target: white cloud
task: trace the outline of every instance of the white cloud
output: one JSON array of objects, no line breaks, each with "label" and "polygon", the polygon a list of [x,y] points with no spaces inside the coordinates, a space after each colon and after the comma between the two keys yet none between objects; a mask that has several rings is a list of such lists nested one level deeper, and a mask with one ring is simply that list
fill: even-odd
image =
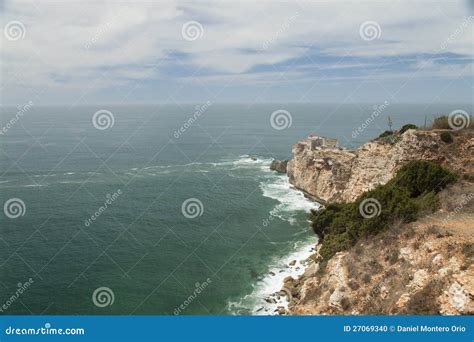
[{"label": "white cloud", "polygon": [[[230,2],[220,1],[179,2],[175,1],[115,3],[109,1],[95,3],[72,1],[45,1],[32,3],[25,1],[6,1],[1,27],[12,20],[20,20],[26,26],[26,36],[24,40],[10,41],[1,35],[4,102],[17,96],[25,83],[34,91],[59,80],[63,88],[82,89],[95,80],[101,88],[115,84],[122,85],[130,80],[149,79],[159,81],[183,65],[216,71],[206,79],[218,80],[238,74],[243,78],[257,82],[272,79],[268,73],[257,72],[249,74],[249,70],[260,65],[276,64],[300,57],[304,59],[311,50],[324,55],[369,57],[415,55],[439,52],[460,54],[472,57],[472,19],[467,27],[459,29],[469,14],[464,2],[394,1],[293,1],[289,2],[259,1]],[[200,21],[204,29],[203,37],[195,41],[187,41],[181,37],[181,25],[190,20]],[[359,37],[359,26],[366,20],[376,21],[382,27],[380,40],[365,41]],[[169,55],[179,53],[183,56],[175,62],[167,60]],[[288,77],[303,77],[297,68],[288,73]],[[443,76],[450,73],[426,67],[433,74],[438,72]],[[335,63],[323,66],[329,69],[339,68]],[[430,67],[430,61],[420,61]],[[347,68],[347,63],[343,63],[340,68]],[[108,77],[102,79],[104,72]]]}]

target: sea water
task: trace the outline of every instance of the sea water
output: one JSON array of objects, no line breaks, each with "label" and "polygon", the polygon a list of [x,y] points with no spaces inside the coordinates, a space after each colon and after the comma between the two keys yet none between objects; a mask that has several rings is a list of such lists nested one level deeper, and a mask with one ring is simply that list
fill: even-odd
[{"label": "sea water", "polygon": [[[11,199],[20,199],[24,205],[20,216],[11,218],[1,211],[0,222],[0,284],[2,288],[0,302],[8,304],[6,314],[167,314],[272,314],[281,303],[269,305],[263,299],[280,289],[286,276],[297,276],[304,271],[304,261],[317,241],[308,224],[308,212],[319,207],[290,186],[287,176],[268,170],[272,159],[290,159],[292,144],[312,133],[339,139],[340,145],[349,148],[357,146],[387,130],[387,115],[391,116],[394,129],[406,123],[421,125],[434,114],[458,109],[450,105],[390,105],[374,117],[374,104],[219,104],[204,104],[182,105],[46,107],[34,106],[12,122],[19,108],[1,108],[1,125],[6,128],[0,136],[0,202],[2,206]],[[98,110],[106,110],[113,114],[113,120],[106,129],[97,129],[92,118]],[[285,128],[272,126],[271,115],[278,110],[285,110],[292,115]],[[96,289],[107,288],[109,296],[105,303],[97,305]],[[18,289],[27,283],[29,287],[18,295]]]}]

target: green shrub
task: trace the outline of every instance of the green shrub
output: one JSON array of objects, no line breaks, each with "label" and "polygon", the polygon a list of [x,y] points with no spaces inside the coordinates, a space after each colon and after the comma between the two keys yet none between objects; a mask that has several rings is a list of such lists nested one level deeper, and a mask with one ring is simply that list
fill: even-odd
[{"label": "green shrub", "polygon": [[404,125],[399,131],[399,134],[403,134],[405,132],[409,129],[417,129],[418,127],[416,125],[412,124],[408,124]]},{"label": "green shrub", "polygon": [[344,250],[349,249],[353,244],[352,240],[348,237],[347,233],[335,234],[331,233],[324,237],[323,243],[320,250],[320,254],[324,259],[328,259],[333,256],[336,252]]},{"label": "green shrub", "polygon": [[[339,251],[345,250],[351,247],[362,237],[375,234],[389,228],[395,221],[409,222],[414,221],[421,210],[434,210],[437,204],[436,193],[457,179],[456,176],[439,165],[428,161],[412,161],[401,168],[395,177],[386,184],[363,194],[352,203],[338,204],[330,204],[323,210],[311,212],[312,229],[322,238],[320,253],[323,258],[327,260]],[[372,217],[365,219],[360,210],[368,200],[373,202],[374,198],[380,204],[373,207],[376,211]]]},{"label": "green shrub", "polygon": [[394,134],[394,132],[389,130],[385,131],[378,136],[378,139],[388,137]]},{"label": "green shrub", "polygon": [[431,162],[418,160],[420,161],[412,161],[401,168],[397,174],[387,185],[404,188],[408,190],[411,197],[417,197],[424,193],[427,193],[433,191],[437,193],[448,185],[455,182],[458,177],[438,164]]},{"label": "green shrub", "polygon": [[376,139],[377,140],[382,143],[387,144],[394,144],[400,140],[400,135],[393,131],[389,130],[387,130],[378,136]]},{"label": "green shrub", "polygon": [[441,140],[446,143],[449,144],[453,142],[453,137],[451,133],[444,131],[446,132],[442,132],[440,135]]}]

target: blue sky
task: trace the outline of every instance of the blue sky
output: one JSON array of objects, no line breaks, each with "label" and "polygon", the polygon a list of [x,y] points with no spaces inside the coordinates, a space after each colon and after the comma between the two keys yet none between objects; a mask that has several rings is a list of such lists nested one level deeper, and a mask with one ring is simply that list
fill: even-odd
[{"label": "blue sky", "polygon": [[1,102],[5,105],[21,105],[32,99],[38,104],[84,105],[102,103],[120,104],[166,102],[314,102],[454,102],[471,103],[473,99],[473,37],[474,13],[472,1],[383,1],[238,1],[198,1],[115,2],[43,1],[7,1],[1,6],[3,34],[1,38],[2,56]]}]

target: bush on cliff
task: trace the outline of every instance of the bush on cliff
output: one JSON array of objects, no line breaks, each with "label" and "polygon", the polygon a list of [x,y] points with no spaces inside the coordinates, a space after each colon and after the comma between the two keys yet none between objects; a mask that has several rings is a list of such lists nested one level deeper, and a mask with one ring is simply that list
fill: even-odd
[{"label": "bush on cliff", "polygon": [[394,132],[390,130],[387,130],[385,131],[379,135],[377,139],[379,139],[389,137],[393,135],[394,133]]},{"label": "bush on cliff", "polygon": [[398,131],[387,130],[380,134],[375,140],[377,140],[380,142],[388,144],[393,144],[399,141],[402,134],[406,132],[407,130],[411,129],[415,129],[419,128],[415,125],[411,124],[407,124],[403,126],[402,126],[400,130]]},{"label": "bush on cliff", "polygon": [[457,179],[455,175],[437,164],[426,161],[413,161],[402,167],[394,178],[387,183],[363,194],[352,203],[338,204],[330,204],[325,209],[311,212],[312,229],[322,238],[322,245],[320,251],[321,256],[327,260],[339,251],[347,249],[354,245],[361,237],[375,234],[388,228],[397,220],[404,222],[414,221],[420,211],[429,210],[434,210],[436,206],[436,193]]},{"label": "bush on cliff", "polygon": [[442,132],[440,135],[441,140],[446,143],[449,144],[453,142],[454,140],[452,134],[448,132]]},{"label": "bush on cliff", "polygon": [[399,134],[403,134],[405,132],[409,129],[417,129],[418,127],[416,125],[412,124],[406,124],[399,130]]},{"label": "bush on cliff", "polygon": [[376,139],[378,141],[384,144],[393,144],[397,143],[400,139],[400,135],[395,132],[396,131],[387,130],[380,134]]}]

